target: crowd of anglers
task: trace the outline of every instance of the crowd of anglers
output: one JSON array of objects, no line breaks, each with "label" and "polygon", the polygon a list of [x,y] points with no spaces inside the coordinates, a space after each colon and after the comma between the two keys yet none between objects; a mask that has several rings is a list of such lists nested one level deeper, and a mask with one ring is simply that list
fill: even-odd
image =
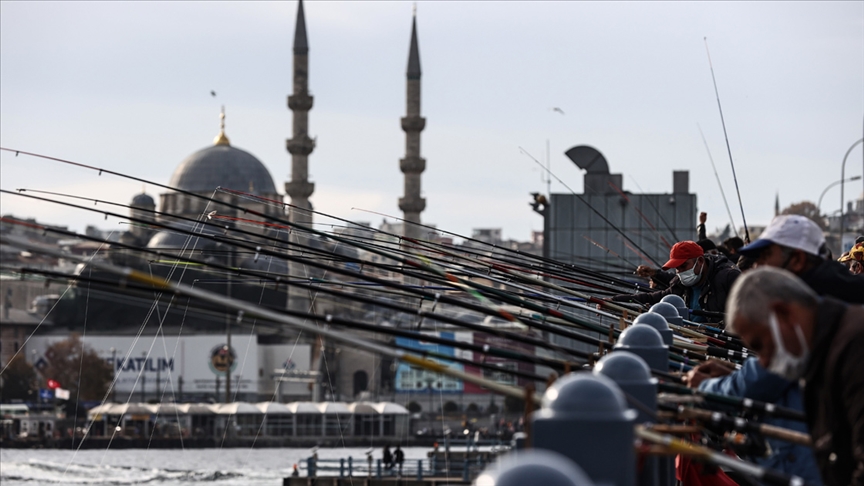
[{"label": "crowd of anglers", "polygon": [[[695,453],[703,445],[735,455],[764,467],[761,482],[777,484],[864,484],[864,280],[861,270],[864,239],[837,262],[827,250],[821,228],[804,216],[778,215],[755,242],[747,244],[734,238],[717,245],[704,237],[704,215],[700,215],[700,237],[695,241],[679,241],[671,247],[668,261],[660,268],[638,267],[635,274],[648,278],[651,285],[602,270],[590,258],[573,265],[466,238],[472,244],[458,247],[433,240],[410,239],[364,226],[359,233],[340,230],[356,227],[351,221],[312,211],[318,218],[329,218],[340,231],[327,231],[291,223],[290,211],[310,211],[231,189],[213,188],[236,198],[210,198],[113,171],[72,163],[79,167],[150,184],[207,201],[213,211],[191,220],[154,211],[151,218],[136,218],[119,211],[124,205],[72,195],[36,196],[37,190],[1,192],[66,206],[218,244],[260,258],[278,260],[313,273],[295,275],[229,264],[190,247],[178,253],[122,242],[109,242],[65,230],[7,219],[6,224],[25,224],[47,232],[94,241],[145,259],[196,265],[265,287],[331,296],[339,301],[411,317],[412,327],[388,327],[372,320],[308,309],[274,309],[148,274],[123,261],[73,255],[14,236],[2,235],[2,242],[35,253],[79,262],[116,277],[114,281],[85,272],[70,274],[30,267],[3,268],[21,275],[115,286],[118,292],[136,293],[174,302],[179,295],[216,309],[232,308],[238,324],[307,333],[329,343],[340,343],[485,387],[494,393],[525,400],[528,414],[540,400],[531,391],[575,370],[590,369],[631,326],[646,326],[659,315],[668,333],[668,364],[651,368],[665,395],[676,397],[688,407],[673,407],[638,437],[668,454],[680,453],[676,478],[684,484],[746,484],[753,480],[732,470],[692,463],[690,455],[702,462],[729,465],[712,454]],[[398,345],[397,340],[372,340],[367,333],[410,338],[549,368],[551,376]],[[427,333],[430,321],[500,337],[514,346],[466,343]],[[525,388],[463,371],[452,364],[466,364],[517,377]],[[447,306],[509,322],[516,326],[487,325],[439,311]],[[245,199],[281,206],[289,214],[284,217],[267,215],[242,206]],[[686,430],[687,448],[673,448],[666,432]],[[596,352],[558,344],[553,335],[597,348]],[[662,302],[673,302],[684,313],[666,314]],[[520,351],[518,344],[529,344],[545,353]],[[265,227],[293,234],[293,238],[259,229]],[[336,247],[353,248],[354,252],[335,252]],[[219,218],[222,213],[242,216]]]}]

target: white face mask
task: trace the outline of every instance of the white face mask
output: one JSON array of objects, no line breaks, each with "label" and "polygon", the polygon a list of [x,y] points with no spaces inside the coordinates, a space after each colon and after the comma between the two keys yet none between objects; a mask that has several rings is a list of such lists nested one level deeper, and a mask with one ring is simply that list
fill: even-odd
[{"label": "white face mask", "polygon": [[[702,274],[697,274],[695,271],[697,264],[695,264],[691,269],[678,273],[678,277],[681,284],[687,287],[691,287],[695,285],[698,281]],[[703,267],[704,269],[704,262]]]},{"label": "white face mask", "polygon": [[775,345],[775,352],[767,369],[770,372],[780,376],[790,381],[798,380],[804,373],[809,357],[810,352],[802,331],[798,325],[794,326],[802,351],[802,356],[794,356],[784,346],[779,327],[779,323],[774,312],[769,316],[769,325]]}]

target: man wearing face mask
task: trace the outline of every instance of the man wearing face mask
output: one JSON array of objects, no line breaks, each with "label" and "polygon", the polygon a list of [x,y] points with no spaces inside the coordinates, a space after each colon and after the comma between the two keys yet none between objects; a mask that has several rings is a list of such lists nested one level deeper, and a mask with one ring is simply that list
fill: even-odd
[{"label": "man wearing face mask", "polygon": [[789,272],[778,268],[764,267],[745,273],[734,285],[727,304],[728,331],[739,335],[747,347],[758,354],[760,365],[771,372],[791,381],[804,379],[804,408],[817,462],[824,482],[831,485],[864,484],[864,307],[845,303],[829,297],[820,298],[802,281]]},{"label": "man wearing face mask", "polygon": [[800,215],[780,215],[775,217],[757,240],[739,250],[740,254],[756,260],[755,266],[770,266],[786,269],[800,278],[818,294],[831,296],[850,303],[864,304],[864,276],[852,274],[838,262],[827,260],[820,255],[820,250],[826,244],[821,228],[808,218]]},{"label": "man wearing face mask", "polygon": [[720,313],[724,311],[727,295],[736,278],[740,275],[740,271],[722,255],[705,254],[703,248],[693,241],[683,241],[675,244],[670,251],[670,259],[664,264],[663,269],[675,269],[677,275],[672,278],[668,288],[661,291],[636,294],[627,294],[614,296],[609,300],[619,302],[633,302],[650,305],[660,302],[665,295],[674,294],[681,296],[691,310],[701,310]]}]

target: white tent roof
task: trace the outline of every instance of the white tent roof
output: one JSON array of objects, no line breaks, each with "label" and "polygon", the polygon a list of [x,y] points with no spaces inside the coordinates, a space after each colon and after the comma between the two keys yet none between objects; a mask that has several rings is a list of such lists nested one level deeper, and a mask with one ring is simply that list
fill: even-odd
[{"label": "white tent roof", "polygon": [[350,414],[351,410],[347,404],[342,402],[323,402],[316,405],[322,414]]},{"label": "white tent roof", "polygon": [[104,403],[100,405],[90,409],[88,412],[88,416],[93,416],[103,414],[109,414],[111,409],[116,404],[110,403]]},{"label": "white tent roof", "polygon": [[212,415],[216,413],[215,408],[217,408],[217,405],[198,403],[194,404],[182,404],[178,405],[178,409],[182,412],[191,415]]},{"label": "white tent roof", "polygon": [[215,411],[218,414],[225,415],[248,414],[259,415],[263,413],[259,408],[252,404],[245,402],[233,402],[231,403],[220,404]]},{"label": "white tent roof", "polygon": [[285,405],[281,403],[270,401],[272,402],[261,402],[255,405],[262,413],[269,414],[292,414],[293,412]]},{"label": "white tent roof", "polygon": [[410,412],[404,407],[398,404],[391,402],[381,402],[374,405],[374,407],[379,413],[383,414],[406,415]]},{"label": "white tent roof", "polygon": [[355,414],[377,414],[380,412],[375,408],[375,404],[370,402],[356,402],[349,405],[351,412]]},{"label": "white tent roof", "polygon": [[301,414],[320,414],[321,412],[318,408],[314,402],[292,402],[285,405],[292,413]]},{"label": "white tent roof", "polygon": [[113,404],[109,411],[103,412],[111,415],[149,415],[155,413],[157,406],[143,403],[124,403],[122,404]]}]

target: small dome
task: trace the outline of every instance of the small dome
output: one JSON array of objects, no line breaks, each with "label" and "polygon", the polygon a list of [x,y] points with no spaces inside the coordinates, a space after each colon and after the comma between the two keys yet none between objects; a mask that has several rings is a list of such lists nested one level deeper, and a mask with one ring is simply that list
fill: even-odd
[{"label": "small dome", "polygon": [[657,330],[650,326],[645,324],[634,324],[623,331],[614,347],[616,349],[639,348],[665,348],[661,334]]},{"label": "small dome", "polygon": [[635,324],[643,324],[648,325],[654,328],[658,331],[668,331],[669,327],[666,318],[655,312],[648,312],[640,315],[632,322]]},{"label": "small dome", "polygon": [[478,486],[518,486],[542,484],[546,486],[590,486],[594,484],[581,468],[574,462],[556,452],[540,449],[528,449],[506,455],[485,470],[473,483]]},{"label": "small dome", "polygon": [[155,202],[153,198],[147,194],[143,192],[134,196],[131,202],[131,206],[140,207],[155,207]]},{"label": "small dome", "polygon": [[543,399],[543,408],[551,409],[556,412],[569,413],[608,415],[622,414],[627,409],[626,402],[620,390],[615,383],[605,376],[582,372],[569,374],[557,380],[545,393]]},{"label": "small dome", "polygon": [[[659,314],[665,318],[669,322],[675,323],[675,322],[680,320],[680,316],[677,309],[671,304],[667,302],[658,302],[651,307],[649,311],[655,313]],[[681,322],[676,322],[679,324]]]},{"label": "small dome", "polygon": [[257,195],[272,195],[277,193],[272,177],[264,165],[255,157],[249,153],[226,144],[221,144],[205,148],[191,155],[181,162],[171,177],[169,185],[181,189],[192,192],[211,192],[219,187],[247,192]]},{"label": "small dome", "polygon": [[620,384],[643,384],[650,383],[652,379],[650,373],[650,369],[645,361],[635,354],[625,351],[617,351],[608,354],[599,360],[594,368],[594,372],[605,376]]},{"label": "small dome", "polygon": [[679,309],[687,306],[686,305],[684,299],[678,295],[674,294],[670,294],[665,296],[661,299],[661,302],[665,302],[670,304]]}]

